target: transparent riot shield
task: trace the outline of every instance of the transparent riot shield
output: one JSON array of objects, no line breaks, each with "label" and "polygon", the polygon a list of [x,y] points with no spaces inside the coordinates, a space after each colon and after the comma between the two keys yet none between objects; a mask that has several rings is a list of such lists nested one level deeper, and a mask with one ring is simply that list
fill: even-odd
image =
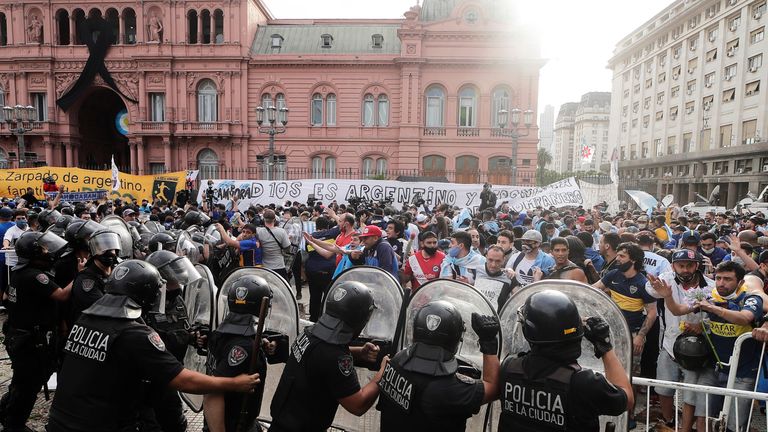
[{"label": "transparent riot shield", "polygon": [[100,221],[101,224],[118,234],[121,240],[121,247],[120,258],[125,259],[133,258],[133,238],[130,227],[127,224],[122,218],[116,215],[109,215]]},{"label": "transparent riot shield", "polygon": [[[246,267],[234,271],[226,279],[217,296],[217,323],[221,322],[228,312],[227,295],[234,281],[243,274],[253,274],[263,277],[269,284],[272,289],[273,299],[264,325],[265,337],[269,338],[273,336],[279,337],[287,336],[287,341],[283,341],[288,349],[298,336],[299,326],[298,305],[288,282],[278,274],[269,269],[252,267]],[[269,420],[270,405],[284,368],[284,363],[269,363],[259,419]]]},{"label": "transparent riot shield", "polygon": [[[184,290],[184,301],[189,318],[189,322],[193,329],[204,327],[214,331],[216,323],[216,302],[217,289],[210,271],[206,266],[198,264],[194,267],[203,277],[188,285]],[[188,346],[184,359],[185,368],[206,374],[206,353],[194,347]],[[201,412],[203,405],[203,395],[180,393],[182,400],[195,412]]]},{"label": "transparent riot shield", "polygon": [[152,233],[155,234],[161,232],[165,232],[165,229],[163,225],[159,222],[150,220],[150,221],[145,222],[144,226]]},{"label": "transparent riot shield", "polygon": [[[402,307],[403,291],[398,281],[389,273],[377,267],[363,266],[355,266],[339,274],[333,283],[326,298],[333,295],[334,290],[344,281],[354,281],[363,283],[371,289],[376,307],[368,323],[357,339],[349,345],[358,346],[370,341],[379,346],[382,355],[390,350],[393,345],[399,315]],[[351,431],[379,431],[380,416],[379,412],[372,408],[362,417],[354,416],[342,408],[337,411],[333,424],[335,428]],[[364,385],[370,381],[378,370],[378,365],[362,365],[356,368],[359,382]]]},{"label": "transparent riot shield", "polygon": [[190,232],[183,231],[179,233],[177,240],[176,248],[175,252],[180,256],[185,256],[193,263],[199,263],[201,256],[198,246],[191,238]]},{"label": "transparent riot shield", "polygon": [[[509,355],[516,355],[521,352],[529,351],[529,345],[523,336],[522,329],[517,318],[517,311],[522,307],[529,296],[540,291],[550,289],[562,292],[572,299],[578,308],[582,319],[594,316],[599,316],[605,319],[610,326],[611,338],[615,353],[630,377],[632,366],[632,341],[630,331],[621,311],[612,299],[601,291],[588,285],[578,282],[566,280],[545,280],[528,285],[523,289],[516,291],[502,308],[500,312],[501,329],[503,334],[502,359]],[[595,357],[592,345],[585,337],[582,341],[582,355],[577,361],[583,368],[587,368],[604,373],[603,362]],[[617,425],[616,430],[626,430],[626,414],[619,417],[601,417],[601,425],[611,421]],[[498,402],[495,407],[498,411]]]}]

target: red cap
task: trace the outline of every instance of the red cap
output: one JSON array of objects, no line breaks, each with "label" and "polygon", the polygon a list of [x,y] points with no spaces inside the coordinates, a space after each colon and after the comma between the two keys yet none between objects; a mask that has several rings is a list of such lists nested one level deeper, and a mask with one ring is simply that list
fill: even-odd
[{"label": "red cap", "polygon": [[360,238],[374,236],[381,237],[382,233],[381,229],[377,226],[373,225],[367,225],[366,228],[365,226],[359,236]]}]

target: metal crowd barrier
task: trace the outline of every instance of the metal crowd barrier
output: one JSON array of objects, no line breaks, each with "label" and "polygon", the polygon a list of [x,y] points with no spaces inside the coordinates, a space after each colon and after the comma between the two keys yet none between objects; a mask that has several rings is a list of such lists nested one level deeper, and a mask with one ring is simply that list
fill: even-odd
[{"label": "metal crowd barrier", "polygon": [[[734,349],[728,363],[722,363],[726,366],[734,365],[730,370],[726,388],[683,383],[637,377],[632,377],[632,385],[647,386],[646,415],[646,431],[650,431],[652,426],[650,422],[650,403],[651,387],[658,387],[676,390],[676,408],[682,399],[682,395],[677,392],[687,390],[705,394],[706,413],[705,432],[712,430],[722,431],[726,430],[728,418],[730,414],[732,401],[735,397],[736,415],[735,421],[738,430],[733,432],[743,432],[738,428],[739,422],[738,406],[740,399],[744,403],[750,403],[751,405],[745,431],[750,430],[754,406],[754,401],[765,401],[768,405],[768,393],[757,392],[756,389],[762,372],[765,353],[766,343],[764,342],[762,346],[755,383],[752,391],[740,390],[733,389],[736,379],[737,367],[741,353],[742,344],[747,340],[753,338],[749,332],[738,337],[734,345]],[[724,396],[723,407],[716,418],[717,429],[710,429],[709,395]],[[674,430],[678,430],[678,416],[679,411],[675,408]],[[765,419],[768,424],[768,412]]]}]

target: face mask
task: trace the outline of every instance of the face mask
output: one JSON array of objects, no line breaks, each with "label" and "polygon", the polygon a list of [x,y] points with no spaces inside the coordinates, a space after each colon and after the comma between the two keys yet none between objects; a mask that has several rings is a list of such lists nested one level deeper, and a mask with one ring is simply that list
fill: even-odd
[{"label": "face mask", "polygon": [[454,258],[458,257],[458,256],[460,252],[460,248],[457,246],[450,248],[448,252],[449,257]]},{"label": "face mask", "polygon": [[616,267],[621,273],[625,272],[629,270],[633,267],[634,263],[631,261],[621,264],[620,264]]},{"label": "face mask", "polygon": [[111,267],[116,265],[117,263],[117,257],[113,255],[98,255],[93,258],[96,260],[106,267]]},{"label": "face mask", "polygon": [[170,230],[171,229],[173,224],[170,222],[166,222],[163,224],[166,230]]},{"label": "face mask", "polygon": [[435,247],[424,247],[423,249],[427,255],[432,256],[434,256],[437,251],[437,248]]},{"label": "face mask", "polygon": [[532,252],[533,248],[531,246],[524,244],[522,244],[521,247],[523,249],[521,249],[524,254],[528,254],[528,253]]},{"label": "face mask", "polygon": [[711,248],[707,249],[702,249],[702,252],[707,255],[709,255],[713,253],[715,249],[714,248]]},{"label": "face mask", "polygon": [[741,258],[737,257],[732,257],[732,259],[731,259],[733,262],[743,266],[744,264],[743,260]]},{"label": "face mask", "polygon": [[15,223],[18,228],[23,230],[27,228],[28,226],[28,222],[23,220],[19,220],[15,222]]},{"label": "face mask", "polygon": [[691,282],[694,278],[695,273],[685,273],[681,274],[677,274],[677,276],[682,282],[687,283]]}]

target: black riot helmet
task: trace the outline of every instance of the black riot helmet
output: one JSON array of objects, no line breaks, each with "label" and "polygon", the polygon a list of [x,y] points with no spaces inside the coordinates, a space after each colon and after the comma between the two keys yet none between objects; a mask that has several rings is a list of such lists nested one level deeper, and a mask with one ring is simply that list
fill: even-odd
[{"label": "black riot helmet", "polygon": [[465,329],[462,317],[460,313],[453,304],[443,300],[429,302],[416,313],[414,323],[413,338],[414,342],[419,342],[430,345],[439,346],[454,355],[458,352],[459,346],[462,339],[462,335]]},{"label": "black riot helmet", "polygon": [[165,250],[158,250],[146,257],[146,261],[156,267],[159,271],[161,275],[167,282],[168,290],[181,288],[202,278],[200,274],[194,267],[187,257],[182,257],[171,251]]},{"label": "black riot helmet", "polygon": [[79,250],[88,250],[89,248],[87,242],[91,235],[97,231],[105,229],[103,228],[105,227],[96,222],[91,220],[74,220],[66,229],[64,237],[70,245]]},{"label": "black riot helmet", "polygon": [[210,219],[208,216],[198,211],[192,211],[187,212],[184,216],[183,223],[185,228],[197,225],[198,226],[204,226]]},{"label": "black riot helmet", "polygon": [[134,301],[140,308],[145,309],[150,308],[159,301],[165,301],[160,299],[161,293],[165,288],[165,281],[161,276],[157,268],[150,264],[139,260],[132,259],[124,261],[116,266],[114,268],[106,283],[105,290],[107,294],[127,297]]},{"label": "black riot helmet", "polygon": [[110,251],[115,251],[116,256],[120,256],[121,250],[121,239],[118,234],[106,228],[103,228],[91,234],[91,235],[88,239],[88,246],[91,256],[98,256]]},{"label": "black riot helmet", "polygon": [[376,308],[371,290],[364,283],[353,281],[347,281],[335,286],[329,293],[326,300],[324,313],[318,320],[312,331],[313,335],[331,344],[343,345],[348,343],[358,336],[368,322],[373,311]]},{"label": "black riot helmet", "polygon": [[227,296],[227,300],[229,311],[234,313],[258,316],[260,311],[260,306],[263,298],[267,298],[270,302],[273,296],[272,291],[267,281],[261,276],[250,274],[246,274],[237,278],[232,284]]},{"label": "black riot helmet", "polygon": [[61,213],[56,210],[44,209],[39,213],[38,220],[41,232],[45,230],[50,226],[56,223],[57,220],[61,217]]},{"label": "black riot helmet", "polygon": [[152,237],[149,241],[149,250],[152,252],[159,250],[166,250],[175,251],[176,247],[176,239],[170,234],[166,232],[161,232],[152,236]]},{"label": "black riot helmet", "polygon": [[673,353],[676,361],[682,368],[695,371],[703,368],[711,363],[711,354],[703,335],[696,335],[683,333],[677,337],[673,346]]},{"label": "black riot helmet", "polygon": [[66,248],[67,242],[62,238],[51,232],[44,233],[31,231],[26,231],[16,240],[14,249],[18,257],[18,265],[13,269],[20,269],[31,262],[40,261],[52,265],[57,255]]},{"label": "black riot helmet", "polygon": [[63,214],[57,219],[53,225],[49,225],[47,231],[50,231],[63,238],[65,237],[65,233],[68,226],[74,219],[72,215]]},{"label": "black riot helmet", "polygon": [[533,294],[527,299],[523,306],[518,312],[519,319],[521,323],[524,337],[531,344],[549,344],[566,342],[580,339],[584,333],[582,322],[578,309],[571,299],[564,293],[554,290],[544,290]]}]

